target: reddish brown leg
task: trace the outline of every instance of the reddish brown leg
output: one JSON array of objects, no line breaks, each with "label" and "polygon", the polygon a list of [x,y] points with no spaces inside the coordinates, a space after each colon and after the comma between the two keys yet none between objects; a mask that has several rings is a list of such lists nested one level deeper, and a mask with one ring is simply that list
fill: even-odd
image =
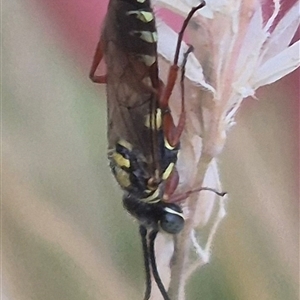
[{"label": "reddish brown leg", "polygon": [[107,76],[105,75],[99,76],[95,75],[95,73],[103,57],[103,53],[101,40],[100,40],[97,45],[92,64],[89,75],[89,77],[93,82],[98,83],[106,83],[107,81]]},{"label": "reddish brown leg", "polygon": [[179,176],[178,172],[175,167],[172,172],[168,178],[165,183],[164,195],[163,196],[164,201],[169,202],[171,198],[172,199],[172,203],[173,201],[173,200],[171,197],[171,196],[175,191],[178,185],[179,181]]},{"label": "reddish brown leg", "polygon": [[[182,94],[181,112],[179,118],[177,126],[175,126],[168,104],[171,95],[176,82],[179,67],[178,66],[178,61],[183,35],[188,24],[195,12],[205,6],[205,1],[204,1],[196,7],[192,8],[187,17],[184,21],[181,30],[178,35],[177,44],[173,64],[170,68],[169,72],[166,86],[160,99],[160,107],[163,113],[163,123],[164,133],[168,142],[170,146],[175,147],[179,143],[180,137],[183,131],[185,123],[186,117],[184,103],[184,96],[183,89],[181,90]],[[187,55],[190,53],[192,48],[190,48],[185,55],[183,63],[183,69],[184,69],[186,62]],[[181,81],[183,87],[183,75]]]},{"label": "reddish brown leg", "polygon": [[170,146],[175,147],[179,142],[179,140],[184,128],[186,116],[185,115],[184,99],[182,97],[181,106],[181,110],[179,120],[177,126],[175,126],[168,104],[173,89],[177,78],[178,70],[179,69],[177,65],[173,65],[170,67],[167,84],[163,92],[162,98],[160,100],[160,107],[163,113],[163,122],[164,134]]},{"label": "reddish brown leg", "polygon": [[203,187],[193,190],[180,194],[176,195],[171,198],[171,202],[179,202],[188,198],[191,194],[196,193],[197,193],[204,190],[205,191],[209,191],[213,192],[217,195],[221,197],[223,197],[228,193],[226,192],[219,192],[216,190],[212,188],[206,187]]}]

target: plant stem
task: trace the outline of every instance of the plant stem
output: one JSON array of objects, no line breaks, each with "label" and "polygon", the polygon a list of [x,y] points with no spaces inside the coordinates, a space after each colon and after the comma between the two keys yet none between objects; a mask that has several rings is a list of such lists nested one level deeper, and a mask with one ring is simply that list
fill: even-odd
[{"label": "plant stem", "polygon": [[[172,261],[171,272],[171,280],[168,293],[172,300],[184,300],[185,298],[184,287],[185,289],[185,276],[184,276],[189,259],[190,244],[191,242],[190,237],[191,231],[194,225],[194,218],[196,210],[197,202],[200,200],[197,194],[191,196],[188,200],[189,215],[184,227],[183,231],[177,236],[175,240],[174,253]],[[203,155],[202,154],[198,164],[198,170],[194,186],[202,186],[203,180],[212,158]]]}]

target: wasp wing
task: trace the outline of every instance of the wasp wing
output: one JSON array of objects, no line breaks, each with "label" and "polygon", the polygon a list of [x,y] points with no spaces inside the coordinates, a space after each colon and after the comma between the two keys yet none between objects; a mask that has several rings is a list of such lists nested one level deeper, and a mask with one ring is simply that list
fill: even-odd
[{"label": "wasp wing", "polygon": [[[149,3],[135,3],[134,6],[142,6],[138,10],[130,4],[126,2],[118,2],[112,0],[109,5],[101,38],[105,59],[107,66],[107,95],[108,117],[108,137],[109,149],[113,149],[118,141],[122,139],[127,141],[145,157],[149,174],[152,175],[159,167],[158,156],[159,131],[157,127],[158,121],[156,120],[157,116],[159,81],[158,76],[157,57],[156,30],[154,16]],[[147,18],[152,15],[153,19],[141,20],[143,17]]]}]

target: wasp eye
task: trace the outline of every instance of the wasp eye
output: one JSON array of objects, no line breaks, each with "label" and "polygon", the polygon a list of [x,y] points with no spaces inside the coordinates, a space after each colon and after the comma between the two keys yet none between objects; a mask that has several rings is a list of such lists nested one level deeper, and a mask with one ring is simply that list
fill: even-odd
[{"label": "wasp eye", "polygon": [[161,228],[166,232],[170,234],[176,234],[180,232],[183,228],[184,224],[184,219],[182,215],[183,214],[179,214],[176,212],[167,212],[161,217],[160,224]]}]

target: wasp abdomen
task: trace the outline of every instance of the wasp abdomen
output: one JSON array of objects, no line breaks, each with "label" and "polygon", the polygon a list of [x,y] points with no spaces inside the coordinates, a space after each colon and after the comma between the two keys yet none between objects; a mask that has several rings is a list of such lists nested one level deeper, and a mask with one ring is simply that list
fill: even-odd
[{"label": "wasp abdomen", "polygon": [[143,61],[148,66],[152,65],[156,60],[157,36],[154,14],[149,0],[139,1],[135,0],[119,1],[116,11],[116,20],[118,44],[124,52],[134,56],[138,59]]}]

